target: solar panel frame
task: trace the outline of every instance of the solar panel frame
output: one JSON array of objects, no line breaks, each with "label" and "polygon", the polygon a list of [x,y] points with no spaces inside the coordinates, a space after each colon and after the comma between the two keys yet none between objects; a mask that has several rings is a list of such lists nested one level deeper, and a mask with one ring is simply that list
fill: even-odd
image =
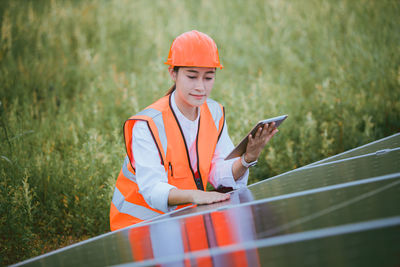
[{"label": "solar panel frame", "polygon": [[328,162],[358,156],[371,153],[374,153],[378,151],[382,151],[382,152],[386,149],[391,149],[400,147],[400,133],[397,133],[390,136],[372,142],[341,153],[332,156],[315,162],[303,167],[309,167]]}]

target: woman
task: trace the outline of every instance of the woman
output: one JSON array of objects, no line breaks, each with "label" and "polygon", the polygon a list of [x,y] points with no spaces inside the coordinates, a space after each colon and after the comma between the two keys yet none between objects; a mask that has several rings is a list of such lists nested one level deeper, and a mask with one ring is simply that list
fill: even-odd
[{"label": "woman", "polygon": [[216,43],[207,35],[197,31],[190,31],[178,36],[172,43],[166,64],[170,66],[168,70],[174,84],[165,96],[126,121],[124,125],[124,132],[127,155],[117,181],[111,205],[110,216],[111,230],[116,230],[154,217],[192,203],[199,204],[208,204],[229,199],[229,194],[205,191],[208,180],[216,189],[220,186],[236,188],[246,186],[248,178],[248,168],[256,162],[264,146],[277,131],[274,124],[259,130],[254,136],[250,136],[245,154],[240,158],[224,161],[225,156],[234,148],[228,134],[222,105],[208,98],[215,80],[216,68],[223,68],[220,62]]}]

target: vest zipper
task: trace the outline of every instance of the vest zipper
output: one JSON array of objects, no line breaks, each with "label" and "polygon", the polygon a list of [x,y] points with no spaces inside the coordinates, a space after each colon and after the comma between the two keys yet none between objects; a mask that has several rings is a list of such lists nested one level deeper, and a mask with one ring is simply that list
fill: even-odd
[{"label": "vest zipper", "polygon": [[[200,172],[199,167],[198,170],[200,182],[199,185],[196,180],[195,173],[191,165],[190,160],[188,149],[188,147],[186,143],[182,129],[175,113],[172,107],[171,100],[172,94],[170,94],[169,99],[169,106],[172,112],[179,129],[181,134],[182,139],[184,143],[187,156],[188,164],[192,174],[197,189],[204,191],[204,189]],[[196,149],[198,149],[197,144],[199,129],[198,127],[198,130],[196,140]],[[196,151],[197,155],[197,162],[199,162],[198,153],[198,151]],[[199,118],[199,126],[200,124],[200,119],[202,118]]]},{"label": "vest zipper", "polygon": [[[197,163],[197,171],[198,173],[201,186],[201,190],[205,191],[204,189],[203,182],[200,170],[200,165],[199,163],[200,159],[199,157],[198,140],[200,129],[200,124],[201,116],[199,117],[198,126],[196,140],[196,147]],[[198,187],[200,187],[197,184],[195,185]]]}]

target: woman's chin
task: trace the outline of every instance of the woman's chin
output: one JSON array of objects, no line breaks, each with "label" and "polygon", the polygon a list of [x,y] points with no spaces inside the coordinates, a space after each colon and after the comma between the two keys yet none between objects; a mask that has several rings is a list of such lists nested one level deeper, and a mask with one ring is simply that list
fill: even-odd
[{"label": "woman's chin", "polygon": [[199,100],[198,99],[191,101],[192,106],[197,107],[201,107],[199,106],[203,105],[206,100],[205,96],[203,99]]},{"label": "woman's chin", "polygon": [[196,106],[200,106],[206,101],[207,97],[205,96],[197,97],[199,96],[191,96],[191,97],[190,101],[192,105]]}]

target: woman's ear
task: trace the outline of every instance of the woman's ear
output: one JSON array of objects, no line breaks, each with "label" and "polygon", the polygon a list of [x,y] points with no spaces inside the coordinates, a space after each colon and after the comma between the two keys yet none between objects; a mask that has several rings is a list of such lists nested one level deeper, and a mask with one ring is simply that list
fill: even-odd
[{"label": "woman's ear", "polygon": [[168,69],[171,79],[175,82],[176,82],[177,71],[174,71],[174,69],[171,65]]}]

